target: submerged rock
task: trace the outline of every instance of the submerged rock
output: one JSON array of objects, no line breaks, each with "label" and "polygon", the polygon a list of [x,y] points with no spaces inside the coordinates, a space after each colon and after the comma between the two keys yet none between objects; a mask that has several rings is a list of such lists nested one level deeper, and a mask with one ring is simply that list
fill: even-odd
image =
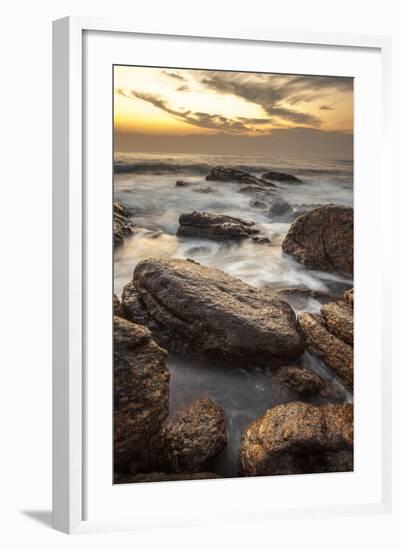
[{"label": "submerged rock", "polygon": [[319,358],[336,373],[346,386],[351,390],[353,386],[353,348],[348,344],[336,336],[330,333],[318,317],[308,312],[301,312],[298,316],[298,326],[304,338],[308,351],[313,355]]},{"label": "submerged rock", "polygon": [[332,272],[335,271],[353,274],[353,209],[348,207],[334,206],[330,205],[318,208],[296,219],[292,224],[282,244],[283,251],[293,257],[308,268]]},{"label": "submerged rock", "polygon": [[113,204],[113,245],[116,246],[123,244],[124,236],[132,235],[132,225],[129,219],[129,213],[122,204],[115,202]]},{"label": "submerged rock", "polygon": [[250,239],[254,242],[258,244],[267,244],[271,242],[271,241],[268,236],[264,235],[256,235],[258,236],[254,236]]},{"label": "submerged rock", "polygon": [[269,172],[263,174],[262,177],[263,179],[276,181],[283,182],[297,182],[301,184],[302,180],[295,176],[291,174],[280,172],[269,171]]},{"label": "submerged rock", "polygon": [[161,472],[154,472],[150,473],[129,474],[123,473],[115,473],[113,480],[114,484],[142,483],[166,481],[202,480],[215,479],[220,479],[219,475],[209,472],[186,473],[176,474]]},{"label": "submerged rock", "polygon": [[[295,315],[290,306],[285,302],[245,283],[217,269],[200,265],[192,260],[149,258],[139,263],[134,272],[134,287],[137,292],[137,297],[146,310],[146,315],[158,324],[150,329],[157,331],[157,326],[162,326],[170,336],[169,349],[175,349],[188,354],[214,358],[223,361],[229,362],[234,366],[252,367],[258,365],[266,366],[276,360],[294,359],[302,355],[303,347],[297,329]],[[123,294],[123,307],[126,312],[126,304],[131,295],[126,287]]]},{"label": "submerged rock", "polygon": [[191,185],[191,182],[186,181],[182,180],[177,180],[175,186],[178,187],[187,187]]},{"label": "submerged rock", "polygon": [[321,377],[311,370],[300,366],[295,365],[293,366],[284,366],[279,369],[277,375],[277,380],[289,390],[294,393],[302,397],[307,397],[315,395],[325,389],[326,384]]},{"label": "submerged rock", "polygon": [[340,338],[350,345],[353,345],[353,309],[343,300],[339,300],[339,301],[328,303],[322,306],[321,310],[321,314],[324,320],[326,326],[331,333]]},{"label": "submerged rock", "polygon": [[276,187],[273,183],[265,181],[254,176],[244,171],[231,168],[221,167],[223,166],[214,167],[206,177],[206,180],[210,181],[214,181],[231,182],[245,184],[254,184],[259,186]]},{"label": "submerged rock", "polygon": [[194,189],[192,191],[197,193],[206,194],[213,193],[214,191],[214,189],[212,187],[208,186],[206,187],[202,187]]},{"label": "submerged rock", "polygon": [[177,230],[177,236],[182,237],[191,237],[204,238],[216,240],[227,239],[239,239],[246,238],[259,232],[254,226],[254,222],[249,222],[242,219],[224,215],[214,214],[206,212],[193,212],[188,214],[182,214],[179,219],[179,226]]},{"label": "submerged rock", "polygon": [[253,199],[252,201],[251,199],[250,205],[252,208],[263,209],[267,208],[267,204],[263,201],[257,199]]},{"label": "submerged rock", "polygon": [[137,325],[115,315],[114,322],[113,398],[114,402],[113,414],[114,432],[114,468],[118,470],[124,468],[133,461],[137,463],[139,469],[143,462],[147,462],[148,445],[151,437],[160,430],[163,422],[168,417],[169,383],[170,375],[166,365],[167,352],[156,345],[152,338],[149,330],[143,326]]},{"label": "submerged rock", "polygon": [[175,417],[165,425],[159,434],[154,438],[151,458],[152,468],[156,470],[175,473],[194,472],[200,472],[207,468],[211,461],[225,448],[227,441],[223,409],[211,399],[199,399],[189,407],[177,413]]},{"label": "submerged rock", "polygon": [[276,221],[286,221],[290,220],[293,215],[294,211],[290,204],[282,198],[276,198],[272,203],[269,209],[268,213],[268,217]]},{"label": "submerged rock", "polygon": [[239,471],[242,476],[282,475],[338,471],[353,471],[353,405],[336,405],[316,406],[297,401],[273,407],[247,427],[242,437],[239,453]]}]

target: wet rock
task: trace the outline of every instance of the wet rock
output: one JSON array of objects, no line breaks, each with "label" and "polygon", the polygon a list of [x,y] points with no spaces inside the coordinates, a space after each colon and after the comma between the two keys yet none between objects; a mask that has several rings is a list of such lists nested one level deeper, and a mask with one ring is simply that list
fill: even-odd
[{"label": "wet rock", "polygon": [[282,475],[339,471],[351,471],[353,467],[353,405],[337,405],[316,406],[297,401],[273,407],[247,427],[242,437],[239,454],[239,470],[241,476]]},{"label": "wet rock", "polygon": [[310,299],[314,299],[324,303],[332,302],[335,298],[331,295],[326,292],[310,289],[306,287],[290,287],[286,288],[281,288],[274,291],[280,298],[285,300],[290,299],[295,299],[299,298],[305,300]]},{"label": "wet rock", "polygon": [[259,194],[265,194],[264,186],[263,186],[259,184],[258,185],[254,184],[250,184],[240,187],[238,190],[239,193],[252,195]]},{"label": "wet rock", "polygon": [[292,216],[294,211],[290,204],[282,198],[276,198],[272,203],[269,209],[268,213],[268,217],[276,221],[288,221]]},{"label": "wet rock", "polygon": [[147,461],[148,444],[151,437],[160,430],[163,422],[168,417],[169,383],[170,374],[166,366],[167,352],[156,345],[152,338],[149,330],[119,317],[114,316],[114,359],[113,363],[114,433],[114,468],[118,470],[124,468],[133,461],[137,463],[139,468],[143,461]]},{"label": "wet rock", "polygon": [[280,172],[278,172],[270,171],[262,175],[262,178],[267,180],[271,180],[281,182],[296,182],[301,184],[302,180],[295,176],[291,174]]},{"label": "wet rock", "polygon": [[303,336],[307,348],[309,352],[319,358],[329,367],[334,370],[339,377],[348,388],[352,390],[353,384],[353,348],[338,337],[330,333],[318,317],[310,313],[302,312],[298,316],[298,327]]},{"label": "wet rock", "polygon": [[352,274],[353,270],[353,209],[348,207],[334,206],[330,205],[313,210],[307,214],[299,217],[293,222],[282,244],[283,251],[293,257],[308,268],[332,272],[334,271]]},{"label": "wet rock", "polygon": [[354,288],[351,289],[345,292],[344,297],[344,299],[349,306],[353,308],[354,304]]},{"label": "wet rock", "polygon": [[311,370],[303,367],[293,365],[295,366],[286,366],[282,367],[278,370],[277,377],[278,382],[286,387],[289,391],[302,397],[307,397],[315,395],[325,389],[325,383],[321,377]]},{"label": "wet rock", "polygon": [[179,219],[179,225],[177,232],[177,237],[189,237],[204,238],[216,240],[233,239],[239,239],[246,238],[259,232],[255,227],[253,222],[249,222],[242,219],[224,215],[213,214],[206,212],[194,212],[186,214],[182,214]]},{"label": "wet rock", "polygon": [[[139,263],[134,272],[134,286],[138,293],[140,302],[145,306],[148,316],[166,329],[170,335],[174,349],[193,355],[209,357],[228,362],[234,366],[251,367],[257,365],[263,366],[276,360],[294,359],[301,355],[302,351],[301,339],[297,331],[294,312],[288,304],[217,269],[200,265],[192,260],[149,258]],[[126,288],[123,297],[124,311],[127,298]]]},{"label": "wet rock", "polygon": [[207,398],[197,400],[189,407],[177,413],[175,417],[163,427],[160,433],[154,438],[151,461],[153,469],[171,473],[198,472],[205,470],[214,458],[226,447],[227,441],[223,409],[212,400]]},{"label": "wet rock", "polygon": [[113,314],[118,316],[123,317],[123,312],[121,303],[119,299],[116,295],[117,294],[113,294]]},{"label": "wet rock", "polygon": [[231,182],[245,184],[254,184],[259,186],[276,187],[272,182],[267,182],[252,175],[244,171],[231,168],[221,167],[223,166],[217,166],[212,169],[210,173],[206,176],[206,180],[210,181],[214,181]]},{"label": "wet rock", "polygon": [[175,186],[178,187],[187,187],[191,185],[191,182],[186,181],[182,180],[177,180]]},{"label": "wet rock", "polygon": [[113,202],[113,245],[117,246],[122,244],[125,236],[128,236],[132,234],[132,224],[129,218],[129,214],[123,205],[117,202]]},{"label": "wet rock", "polygon": [[352,346],[353,346],[353,308],[347,304],[343,299],[338,301],[328,303],[322,306],[321,310],[321,314],[327,328],[330,332]]},{"label": "wet rock", "polygon": [[208,186],[206,187],[202,187],[194,189],[193,188],[193,192],[204,194],[214,193],[214,189],[212,187]]},{"label": "wet rock", "polygon": [[257,199],[253,199],[252,201],[251,199],[250,205],[252,208],[263,209],[267,208],[267,204],[266,203],[262,201]]},{"label": "wet rock", "polygon": [[200,480],[219,479],[219,475],[209,472],[186,473],[176,474],[161,472],[154,472],[150,473],[131,474],[121,473],[114,473],[114,484],[142,483],[166,481]]},{"label": "wet rock", "polygon": [[252,241],[259,244],[267,244],[271,242],[268,236],[264,235],[258,235],[251,238]]}]

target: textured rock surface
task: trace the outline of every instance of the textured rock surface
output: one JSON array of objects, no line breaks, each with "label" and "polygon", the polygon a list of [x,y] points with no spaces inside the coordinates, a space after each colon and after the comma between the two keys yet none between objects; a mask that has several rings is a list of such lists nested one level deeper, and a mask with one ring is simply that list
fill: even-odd
[{"label": "textured rock surface", "polygon": [[344,299],[349,306],[353,307],[354,305],[354,288],[351,289],[344,293]]},{"label": "textured rock surface", "polygon": [[242,437],[239,454],[239,467],[240,475],[246,476],[312,473],[334,471],[349,471],[353,469],[353,405],[337,405],[316,406],[300,402],[293,402],[273,407],[247,427]]},{"label": "textured rock surface", "polygon": [[175,417],[165,425],[161,432],[154,438],[151,459],[152,469],[173,473],[198,472],[205,470],[213,459],[225,448],[227,441],[223,409],[211,399],[199,399],[189,407],[177,413]]},{"label": "textured rock surface", "polygon": [[117,484],[138,483],[142,483],[166,481],[198,480],[219,479],[219,475],[209,472],[188,473],[176,474],[160,472],[153,472],[151,473],[142,473],[134,475],[135,474],[115,473],[114,476],[114,483]]},{"label": "textured rock surface", "polygon": [[221,166],[217,166],[212,169],[210,173],[206,176],[206,180],[210,181],[214,181],[231,182],[245,184],[254,184],[259,186],[274,187],[276,186],[273,183],[265,181],[249,174],[247,172],[230,168],[226,168]]},{"label": "textured rock surface", "polygon": [[217,240],[246,238],[259,232],[255,227],[253,222],[248,222],[239,218],[223,215],[214,214],[205,212],[193,212],[186,214],[182,214],[179,219],[179,226],[177,230],[177,236],[182,237],[192,237],[205,238]]},{"label": "textured rock surface", "polygon": [[321,377],[311,370],[309,369],[298,366],[284,366],[279,369],[277,376],[279,383],[287,387],[292,392],[302,397],[314,396],[325,388],[325,384]]},{"label": "textured rock surface", "polygon": [[113,245],[115,246],[122,245],[124,237],[132,234],[132,225],[129,219],[129,214],[125,207],[117,202],[113,202]]},{"label": "textured rock surface", "polygon": [[139,467],[143,460],[147,461],[147,446],[151,437],[160,430],[162,424],[168,415],[169,383],[170,374],[166,366],[167,352],[156,345],[148,329],[116,316],[114,316],[114,352],[113,375],[114,417],[114,466],[117,470],[125,467],[133,461],[137,461]]},{"label": "textured rock surface", "polygon": [[291,174],[279,172],[270,171],[268,172],[263,174],[262,177],[263,179],[282,182],[298,182],[298,183],[302,182],[302,180],[295,176]]},{"label": "textured rock surface", "polygon": [[298,326],[304,338],[308,351],[313,355],[317,356],[328,366],[333,369],[346,386],[349,388],[353,388],[353,348],[342,340],[329,332],[318,317],[310,313],[302,312],[298,316]]},{"label": "textured rock surface", "polygon": [[331,333],[340,338],[350,345],[353,345],[353,308],[343,300],[328,303],[322,306],[321,310],[321,314],[326,326]]},{"label": "textured rock surface", "polygon": [[[232,366],[266,366],[269,361],[297,358],[302,352],[301,340],[297,330],[294,312],[287,303],[224,273],[220,270],[203,266],[191,260],[150,258],[139,263],[134,271],[134,285],[140,301],[144,306],[149,317],[168,330],[174,342],[182,341],[182,351],[190,353],[232,362]],[[126,311],[127,293],[125,288],[123,296],[123,306]]]},{"label": "textured rock surface", "polygon": [[292,256],[306,267],[326,271],[335,271],[353,274],[353,209],[348,207],[330,206],[318,208],[297,218],[292,224],[282,244],[283,251]]},{"label": "textured rock surface", "polygon": [[113,294],[113,314],[120,317],[124,317],[121,303],[119,299],[116,295],[117,294]]}]

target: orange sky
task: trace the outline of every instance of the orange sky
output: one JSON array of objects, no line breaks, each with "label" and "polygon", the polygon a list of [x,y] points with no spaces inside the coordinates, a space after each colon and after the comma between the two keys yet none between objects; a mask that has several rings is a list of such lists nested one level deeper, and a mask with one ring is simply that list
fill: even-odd
[{"label": "orange sky", "polygon": [[353,79],[320,76],[285,75],[180,69],[168,69],[114,66],[114,119],[116,131],[126,133],[181,136],[187,134],[212,134],[221,133],[248,136],[268,135],[277,130],[300,128],[320,130],[326,132],[352,133],[353,127]]}]

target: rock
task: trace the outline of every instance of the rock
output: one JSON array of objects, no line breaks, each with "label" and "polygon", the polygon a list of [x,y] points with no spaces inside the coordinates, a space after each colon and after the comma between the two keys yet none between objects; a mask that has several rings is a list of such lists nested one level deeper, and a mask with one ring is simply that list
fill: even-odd
[{"label": "rock", "polygon": [[207,187],[202,187],[194,189],[191,191],[198,193],[202,193],[206,194],[213,193],[214,191],[214,189],[209,186]]},{"label": "rock", "polygon": [[325,389],[325,383],[321,377],[311,370],[309,369],[298,366],[285,366],[278,369],[277,378],[280,384],[284,385],[290,391],[302,397],[307,397],[315,395]]},{"label": "rock", "polygon": [[[168,330],[175,350],[194,355],[199,355],[229,362],[233,365],[249,367],[260,365],[265,366],[271,361],[297,358],[303,351],[300,337],[297,331],[294,312],[288,304],[217,269],[200,265],[192,260],[149,258],[139,263],[134,272],[134,287],[150,318]],[[124,288],[123,299],[124,312],[126,309],[127,292]]]},{"label": "rock", "polygon": [[116,246],[123,244],[124,236],[132,235],[132,225],[129,219],[129,214],[125,207],[117,202],[113,202],[113,245]]},{"label": "rock", "polygon": [[114,473],[114,484],[142,483],[166,481],[198,480],[219,479],[219,475],[209,472],[186,473],[180,474],[175,474],[160,472],[154,472],[150,473],[131,474],[119,473]]},{"label": "rock", "polygon": [[257,199],[253,199],[252,201],[251,199],[250,205],[252,208],[263,209],[267,208],[267,204],[266,203],[262,201]]},{"label": "rock", "polygon": [[354,288],[351,289],[345,292],[344,297],[344,299],[349,306],[353,308],[354,304]]},{"label": "rock", "polygon": [[280,172],[278,172],[270,171],[262,175],[262,179],[271,180],[281,182],[296,182],[300,183],[303,181],[294,175]]},{"label": "rock", "polygon": [[242,437],[239,453],[239,471],[242,476],[280,475],[345,471],[353,471],[353,406],[349,404],[317,406],[297,401],[273,407],[247,427]]},{"label": "rock", "polygon": [[327,328],[330,332],[352,346],[353,346],[353,308],[347,304],[343,299],[338,301],[328,303],[322,306],[321,310],[321,314]]},{"label": "rock", "polygon": [[282,244],[283,251],[293,257],[308,268],[326,271],[334,271],[353,274],[353,209],[348,207],[334,206],[330,205],[318,208],[296,219],[292,224]]},{"label": "rock", "polygon": [[207,212],[194,212],[186,214],[182,214],[179,219],[179,225],[177,232],[177,237],[191,237],[204,238],[216,240],[233,239],[239,239],[246,238],[259,232],[255,227],[253,222],[248,222],[239,218],[223,215],[212,214]]},{"label": "rock", "polygon": [[313,355],[319,357],[328,367],[332,368],[346,386],[350,389],[353,387],[353,348],[336,336],[330,333],[318,318],[318,317],[310,313],[302,312],[298,316],[298,327],[304,338],[308,351]]},{"label": "rock", "polygon": [[117,316],[121,317],[125,316],[123,314],[122,306],[120,301],[116,294],[113,294],[113,315],[117,315]]},{"label": "rock", "polygon": [[187,187],[191,185],[191,182],[189,182],[182,180],[177,180],[175,186],[178,187]]},{"label": "rock", "polygon": [[267,182],[252,175],[244,171],[231,168],[226,168],[221,166],[217,166],[212,169],[210,173],[206,176],[206,180],[210,181],[214,181],[231,182],[245,184],[254,184],[259,186],[276,187],[272,182]]},{"label": "rock", "polygon": [[170,421],[154,439],[152,454],[152,469],[173,473],[198,472],[205,470],[214,458],[226,447],[227,441],[223,409],[212,400],[207,398],[197,400],[189,407],[177,413],[175,417]]},{"label": "rock", "polygon": [[318,300],[320,302],[326,303],[330,302],[334,300],[333,296],[323,291],[313,290],[306,287],[288,287],[286,288],[281,288],[274,291],[276,295],[285,300],[290,299],[295,299],[299,298],[303,300],[312,299]]},{"label": "rock", "polygon": [[114,316],[114,360],[113,364],[114,432],[114,468],[118,470],[124,468],[133,461],[140,467],[143,461],[147,462],[147,451],[149,442],[152,436],[160,430],[163,422],[168,417],[169,399],[169,381],[170,375],[166,365],[167,352],[156,345],[148,329],[116,316]]},{"label": "rock", "polygon": [[266,192],[263,185],[257,184],[259,185],[254,184],[251,184],[240,187],[238,190],[239,193],[252,195],[259,194],[263,193],[264,195]]},{"label": "rock", "polygon": [[254,236],[250,239],[254,242],[260,244],[267,244],[271,242],[269,238],[270,237],[264,236]]},{"label": "rock", "polygon": [[268,214],[269,218],[276,220],[284,221],[288,221],[292,216],[294,211],[290,204],[282,198],[276,198],[272,203],[269,209]]}]

